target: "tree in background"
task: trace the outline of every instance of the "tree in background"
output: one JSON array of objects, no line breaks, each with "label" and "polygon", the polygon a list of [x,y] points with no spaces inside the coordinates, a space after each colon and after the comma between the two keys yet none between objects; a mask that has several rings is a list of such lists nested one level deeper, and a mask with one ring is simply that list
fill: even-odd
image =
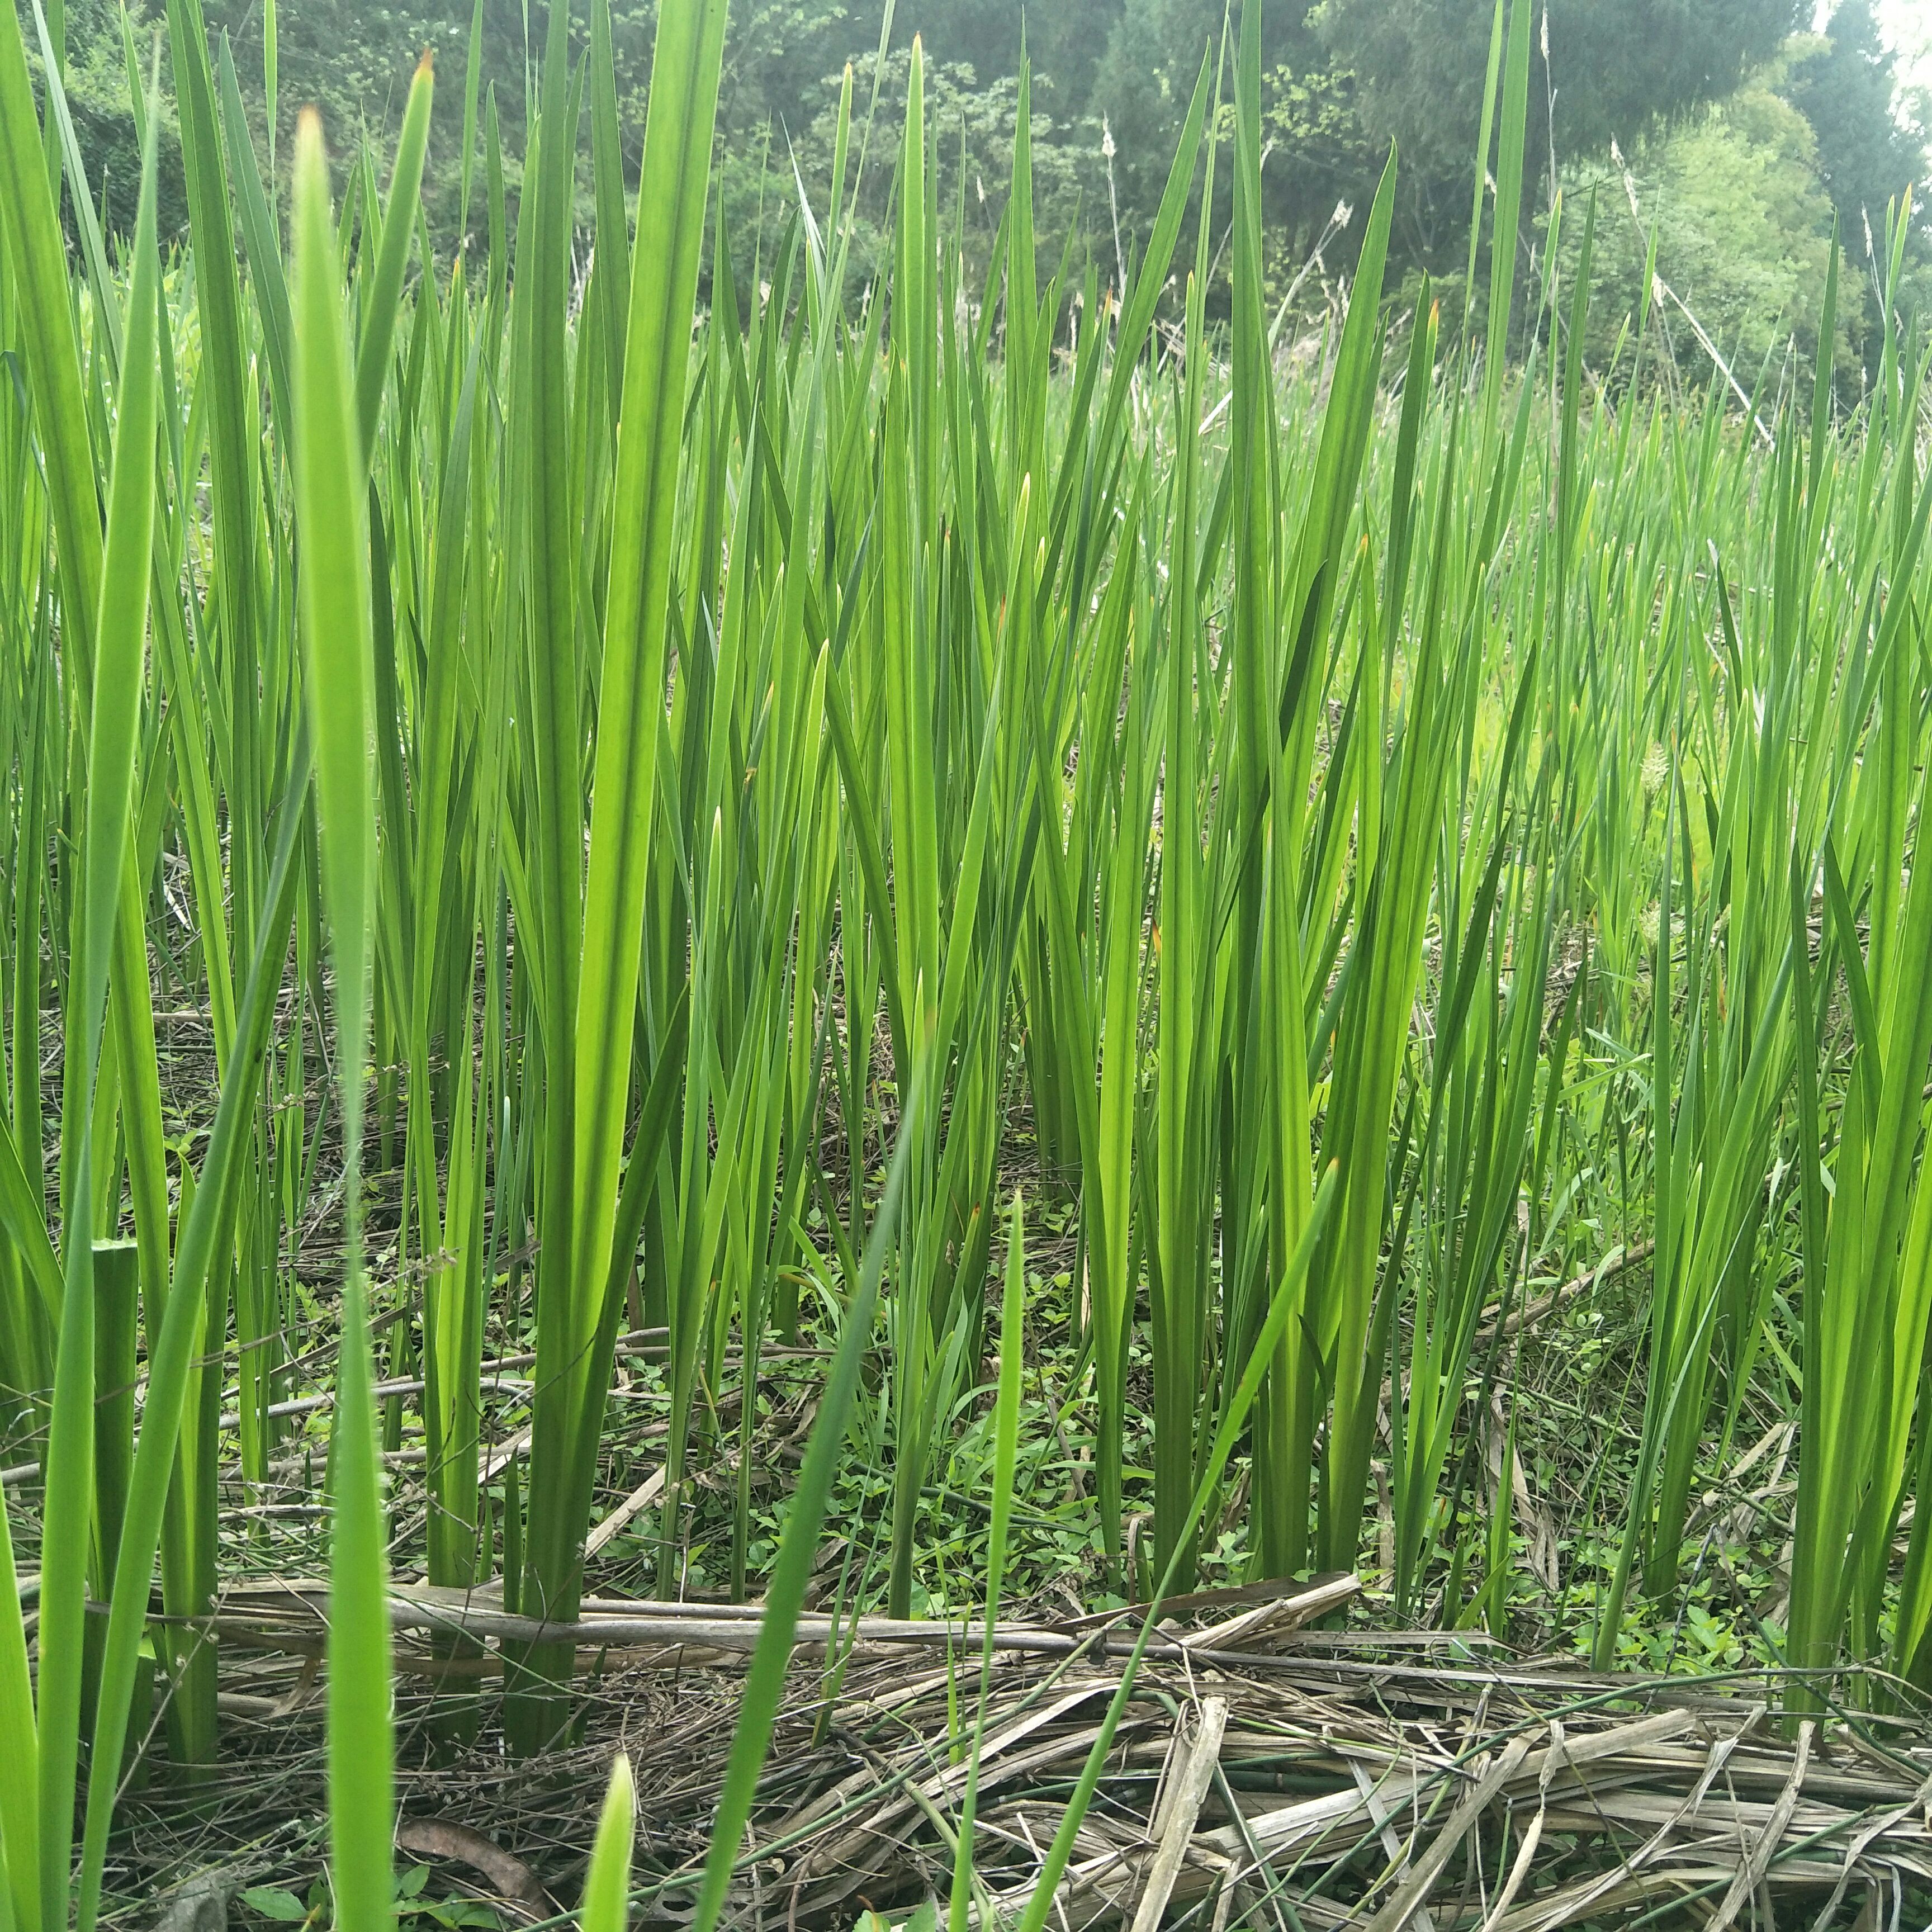
[{"label": "tree in background", "polygon": [[[1011,167],[1018,104],[1018,78],[998,75],[984,85],[971,64],[944,58],[928,42],[924,74],[926,114],[933,134],[932,189],[942,221],[950,232],[957,213],[956,252],[962,297],[971,308],[981,304]],[[1059,268],[1070,236],[1078,242],[1071,268],[1076,284],[1091,249],[1105,266],[1112,263],[1111,242],[1102,243],[1107,197],[1098,130],[1072,130],[1041,105],[1056,96],[1035,80],[1030,124],[1040,283]],[[891,50],[877,68],[878,103],[869,159],[857,186],[848,275],[855,296],[872,274],[889,270],[892,244],[892,159],[904,114],[910,58],[908,46]],[[742,276],[758,252],[767,260],[796,203],[788,153],[774,141],[769,170],[756,152],[726,159],[725,175],[734,264]],[[816,112],[800,130],[793,149],[814,210],[822,213],[829,189],[841,72],[821,82]],[[870,106],[875,62],[869,54],[855,77],[855,100],[861,115]],[[856,156],[848,164],[848,194],[854,190]]]},{"label": "tree in background", "polygon": [[1856,259],[1862,251],[1868,225],[1875,242],[1882,242],[1886,207],[1914,182],[1920,184],[1918,220],[1915,224],[1917,250],[1924,254],[1928,199],[1923,191],[1928,156],[1922,104],[1902,95],[1894,56],[1882,39],[1870,0],[1840,0],[1822,35],[1810,38],[1790,62],[1784,95],[1808,122],[1816,140],[1819,176],[1838,216],[1841,234]]},{"label": "tree in background", "polygon": [[1820,180],[1816,144],[1809,124],[1780,93],[1782,60],[1754,76],[1725,101],[1648,142],[1628,170],[1580,166],[1564,170],[1566,253],[1574,263],[1585,197],[1594,193],[1598,205],[1591,326],[1585,355],[1592,368],[1607,370],[1622,340],[1628,374],[1634,330],[1646,310],[1645,270],[1654,239],[1656,271],[1671,294],[1649,308],[1647,369],[1696,387],[1721,378],[1711,351],[1747,394],[1768,374],[1774,380],[1788,352],[1808,362],[1816,351],[1819,298],[1827,268],[1832,211]]},{"label": "tree in background", "polygon": [[[1728,96],[1797,28],[1808,10],[1808,0],[1552,0],[1540,12],[1530,99],[1529,154],[1565,162],[1606,154],[1613,138],[1629,152],[1649,136]],[[1358,110],[1366,127],[1401,144],[1409,245],[1430,266],[1446,268],[1466,243],[1469,170],[1476,144],[1493,16],[1492,0],[1322,0],[1312,16],[1336,63],[1356,76]]]},{"label": "tree in background", "polygon": [[[1388,138],[1368,128],[1357,111],[1355,77],[1331,58],[1306,0],[1269,0],[1262,13],[1264,232],[1274,279],[1288,286],[1330,230],[1338,207],[1369,200],[1388,153]],[[1114,147],[1112,169],[1127,234],[1138,232],[1159,202],[1177,136],[1204,58],[1218,59],[1226,12],[1220,0],[1123,0],[1093,81],[1088,121],[1100,116]],[[1220,170],[1217,233],[1228,220],[1232,170]],[[1355,244],[1346,230],[1334,238],[1334,268],[1351,262]]]},{"label": "tree in background", "polygon": [[[1880,338],[1877,289],[1868,248],[1883,247],[1887,208],[1928,166],[1924,142],[1866,0],[1844,0],[1821,34],[1795,34],[1726,101],[1656,133],[1629,154],[1624,170],[1573,164],[1563,173],[1572,205],[1594,188],[1600,206],[1589,358],[1604,366],[1621,332],[1644,312],[1643,267],[1654,238],[1658,271],[1670,294],[1651,317],[1652,339],[1674,377],[1700,382],[1714,376],[1713,348],[1744,391],[1815,356],[1817,302],[1835,213],[1850,270],[1840,288],[1838,339],[1832,350],[1842,394],[1855,400]],[[1932,290],[1932,240],[1922,191],[1909,233],[1901,301],[1914,308]]]}]

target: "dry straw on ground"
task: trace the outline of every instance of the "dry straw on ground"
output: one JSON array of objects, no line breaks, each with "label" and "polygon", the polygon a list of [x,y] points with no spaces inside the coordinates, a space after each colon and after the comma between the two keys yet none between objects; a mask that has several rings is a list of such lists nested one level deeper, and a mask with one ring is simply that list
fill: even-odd
[{"label": "dry straw on ground", "polygon": [[[1308,1628],[1357,1591],[1347,1576],[1282,1594],[1214,1592],[1184,1603],[1148,1657],[1055,1907],[1063,1928],[1254,1925],[1544,1932],[1676,1907],[1710,1927],[1820,1924],[1862,1894],[1884,1924],[1906,1886],[1932,1879],[1932,1745],[1916,1727],[1848,1713],[1786,1738],[1768,1711],[1762,1680],[1600,1676],[1448,1637]],[[730,1744],[729,1714],[758,1610],[590,1599],[574,1636],[588,1690],[584,1741],[536,1766],[512,1766],[490,1730],[458,1760],[406,1772],[400,1846],[527,1924],[573,1894],[608,1759],[620,1747],[633,1758],[640,1805],[638,1908],[646,1923],[686,1917]],[[868,1912],[896,1916],[945,1888],[966,1762],[956,1742],[974,1627],[808,1618],[734,1894],[733,1914],[745,1926],[844,1928]],[[1024,1905],[1121,1666],[1118,1626],[1105,1620],[1012,1619],[1000,1626],[981,1766],[976,1902],[980,1924],[998,1922]],[[314,1586],[258,1584],[230,1592],[221,1608],[224,1656],[249,1655],[253,1692],[224,1698],[231,1718],[260,1724],[249,1799],[255,1820],[279,1766],[283,1805],[298,1813],[317,1774],[310,1725],[326,1592]],[[452,1627],[485,1642],[527,1634],[484,1598],[405,1588],[392,1602],[408,1720],[467,1683],[494,1701],[494,1663],[451,1667],[446,1642]],[[170,1835],[174,1871],[208,1856],[212,1821],[156,1811],[135,1834],[156,1858]]]}]

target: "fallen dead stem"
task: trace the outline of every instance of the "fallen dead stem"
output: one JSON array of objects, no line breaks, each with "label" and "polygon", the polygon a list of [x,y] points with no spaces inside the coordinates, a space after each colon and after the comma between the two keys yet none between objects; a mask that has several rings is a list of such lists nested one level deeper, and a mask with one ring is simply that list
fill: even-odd
[{"label": "fallen dead stem", "polygon": [[[1446,1655],[1364,1634],[1344,1653],[1336,1632],[1298,1633],[1354,1593],[1352,1576],[1178,1600],[1146,1660],[1061,1889],[1054,1921],[1069,1931],[1154,1921],[1195,1926],[1429,1928],[1434,1932],[1534,1932],[1612,1922],[1636,1907],[1666,1924],[1810,1923],[1932,1883],[1932,1743],[1921,1728],[1841,1720],[1786,1741],[1756,1680],[1594,1676],[1554,1660],[1492,1662],[1467,1646]],[[583,1616],[583,1742],[529,1766],[504,1757],[495,1732],[494,1660],[434,1658],[428,1642],[459,1629],[485,1644],[522,1629],[488,1601],[399,1588],[394,1599],[404,1693],[405,1838],[413,1856],[447,1857],[474,1882],[492,1847],[531,1882],[498,1892],[506,1918],[530,1923],[538,1886],[573,1898],[606,1762],[620,1748],[634,1763],[641,1814],[637,1907],[644,1922],[674,1924],[686,1916],[730,1743],[738,1666],[758,1626],[758,1609],[589,1600]],[[807,1622],[740,1871],[736,1919],[747,1926],[842,1929],[866,1909],[893,1913],[945,1887],[965,1766],[954,1727],[969,1721],[978,1628],[819,1618]],[[1000,1624],[980,1780],[979,1917],[1005,1917],[1028,1897],[1121,1666],[1122,1626],[1089,1618]],[[220,1628],[238,1755],[220,1789],[245,1789],[258,1834],[265,1792],[285,1816],[319,1821],[319,1652],[326,1595],[306,1584],[252,1584],[224,1596]],[[228,1807],[204,1792],[195,1811],[136,1798],[135,1838],[146,1847],[220,1825]],[[458,1749],[430,1742],[467,1702],[478,1742]],[[170,1869],[192,1863],[183,1839]]]}]

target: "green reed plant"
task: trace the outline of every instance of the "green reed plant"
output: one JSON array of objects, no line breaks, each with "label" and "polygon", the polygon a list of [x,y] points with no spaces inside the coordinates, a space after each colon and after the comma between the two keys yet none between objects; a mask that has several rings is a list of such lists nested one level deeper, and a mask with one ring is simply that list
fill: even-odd
[{"label": "green reed plant", "polygon": [[[1114,1592],[1228,1565],[1253,1576],[1379,1556],[1366,1533],[1378,1463],[1402,1615],[1508,1627],[1513,1484],[1540,1482],[1526,1360],[1504,1318],[1580,1270],[1598,1285],[1562,1304],[1640,1357],[1628,1492],[1615,1456],[1594,1505],[1612,1525],[1600,1575],[1587,1534],[1567,1549],[1600,1659],[1687,1587],[1686,1526],[1750,1419],[1796,1414],[1790,1656],[1926,1676],[1932,1534],[1903,1515],[1927,1469],[1920,353],[1898,322],[1900,223],[1879,264],[1886,320],[1868,401],[1840,414],[1828,369],[1804,395],[1767,386],[1768,440],[1733,421],[1725,390],[1666,400],[1630,370],[1644,315],[1610,368],[1587,365],[1595,214],[1558,205],[1520,299],[1514,284],[1533,160],[1524,152],[1530,10],[1499,6],[1478,177],[1493,172],[1486,328],[1384,287],[1394,175],[1364,220],[1346,310],[1298,359],[1268,283],[1258,5],[1203,64],[1154,229],[1125,287],[1035,235],[1029,77],[984,284],[968,286],[922,46],[891,134],[843,85],[832,179],[772,191],[789,224],[752,274],[710,212],[718,0],[663,8],[642,173],[627,180],[608,20],[546,22],[520,193],[482,88],[472,32],[463,181],[488,238],[481,260],[442,260],[421,198],[433,78],[418,71],[393,154],[328,165],[305,130],[286,245],[225,47],[183,0],[166,26],[188,191],[188,232],[164,272],[150,225],[123,247],[88,204],[58,69],[0,24],[0,341],[32,406],[0,411],[0,1425],[38,1479],[8,1490],[10,1552],[28,1570],[39,1497],[39,1622],[32,1646],[0,1634],[0,1844],[15,1924],[66,1917],[84,1766],[78,1917],[97,1918],[118,1774],[150,1643],[166,1699],[170,1774],[205,1775],[221,1745],[209,1612],[230,1561],[222,1484],[252,1497],[297,1444],[331,1461],[336,1732],[342,1752],[389,1749],[372,1335],[387,1448],[420,1427],[426,1512],[395,1559],[556,1621],[586,1584],[583,1536],[614,1466],[606,1396],[624,1345],[663,1354],[665,1482],[640,1528],[659,1592],[759,1590],[773,1390],[836,1346],[771,1604],[726,1820],[740,1823],[800,1590],[848,1437],[875,1459],[889,1608],[908,1614],[933,1581],[932,1474],[979,1378],[1000,1198],[1024,1166],[1034,1224],[1072,1236],[1060,1286],[1026,1282],[1008,1235],[995,1463],[1009,1442],[1016,1295],[1065,1294],[1070,1377],[1054,1411],[1090,1500],[1088,1582]],[[534,1751],[572,1715],[562,1643],[511,1646],[508,1728]],[[339,1858],[374,1873],[386,1798],[344,1786]],[[867,168],[896,170],[889,260],[862,280]],[[205,1014],[214,1075],[204,1096],[160,1016]],[[345,1291],[316,1292],[296,1245],[348,1238]],[[250,1518],[250,1562],[298,1554],[282,1525]],[[480,1729],[480,1699],[434,1714],[439,1748]],[[1128,1574],[1128,1526],[1151,1518],[1150,1568]]]},{"label": "green reed plant", "polygon": [[[154,146],[145,143],[141,201],[127,301],[118,415],[108,480],[104,532],[97,516],[74,530],[76,553],[68,562],[74,589],[92,590],[76,640],[86,639],[70,763],[82,773],[80,892],[71,898],[68,960],[77,995],[70,1004],[64,1091],[103,1102],[98,1085],[119,921],[126,912],[154,520],[158,346],[161,303],[154,209]],[[66,1924],[86,1652],[86,1569],[95,1516],[94,1147],[82,1136],[66,1198],[58,1340],[47,1440],[38,1668],[29,1690],[24,1646],[8,1658],[7,1754],[16,1762],[0,1810],[14,1923],[22,1926]],[[23,124],[10,118],[6,206],[10,248],[44,248],[52,215],[46,175],[26,178],[24,148],[35,120],[30,110]],[[16,107],[26,76],[16,22],[0,43],[0,89]],[[40,340],[50,376],[71,367],[72,335],[53,329],[50,316]],[[19,1624],[19,1599],[10,1546],[4,1560],[8,1615]],[[106,1705],[97,1692],[96,1729]]]},{"label": "green reed plant", "polygon": [[[522,215],[533,274],[520,290],[518,356],[533,406],[528,563],[540,826],[548,845],[537,864],[547,1103],[542,1228],[536,1414],[523,1597],[530,1614],[567,1618],[574,1610],[616,1315],[608,1288],[641,947],[642,914],[671,574],[671,536],[685,383],[723,37],[723,0],[662,16],[646,142],[638,249],[668,272],[632,277],[611,518],[620,542],[604,631],[587,874],[576,853],[581,821],[563,400],[562,316],[573,112],[566,122],[566,8],[552,13],[542,111],[554,134]],[[568,1654],[550,1646],[520,1658],[517,1666],[540,1685],[568,1672]],[[530,1742],[544,1742],[558,1721],[553,1702],[538,1691],[520,1721]],[[544,304],[526,322],[524,298]]]},{"label": "green reed plant", "polygon": [[390,1916],[394,1805],[386,1549],[367,1325],[360,1182],[376,879],[376,824],[370,784],[376,694],[362,436],[350,370],[321,122],[311,110],[298,128],[294,182],[296,416],[293,464],[302,571],[300,622],[308,719],[314,736],[323,904],[335,980],[333,1035],[345,1142],[345,1274],[333,1461],[328,1665],[328,1767],[332,1887],[338,1923],[354,1932],[385,1924]]}]

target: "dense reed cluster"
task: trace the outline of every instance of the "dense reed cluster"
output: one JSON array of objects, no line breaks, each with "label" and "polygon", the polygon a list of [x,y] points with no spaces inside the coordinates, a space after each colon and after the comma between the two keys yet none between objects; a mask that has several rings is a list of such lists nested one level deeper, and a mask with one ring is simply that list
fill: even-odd
[{"label": "dense reed cluster", "polygon": [[[1886,304],[1876,380],[1856,407],[1774,369],[1748,412],[1724,380],[1674,405],[1646,384],[1648,314],[1634,316],[1614,367],[1586,367],[1594,208],[1556,208],[1519,289],[1532,8],[1497,6],[1470,242],[1491,265],[1481,316],[1383,299],[1394,170],[1364,219],[1346,314],[1298,343],[1263,286],[1257,0],[1196,90],[1166,194],[1126,286],[1075,261],[1041,280],[1022,83],[1012,177],[988,286],[965,288],[936,203],[916,51],[904,127],[878,126],[849,74],[829,198],[788,182],[796,214],[757,286],[734,284],[730,248],[706,226],[724,0],[662,8],[640,182],[628,179],[601,0],[586,50],[552,8],[518,195],[472,68],[460,111],[490,242],[481,260],[433,255],[418,206],[435,80],[425,62],[393,158],[354,154],[305,120],[284,206],[261,169],[226,49],[171,0],[166,38],[192,216],[164,260],[152,218],[158,83],[130,40],[129,82],[146,106],[142,221],[104,236],[46,40],[0,22],[0,1421],[10,1471],[5,1520],[38,1544],[37,1577],[0,1538],[0,1929],[93,1924],[122,1746],[164,1690],[167,1756],[190,1776],[220,1750],[208,1618],[223,1585],[219,1482],[314,1455],[333,1562],[331,1702],[338,1924],[386,1923],[389,1713],[380,1467],[420,1426],[427,1513],[409,1560],[546,1624],[575,1617],[615,1358],[627,1328],[657,1337],[666,1426],[652,1513],[659,1595],[676,1595],[695,1516],[728,1548],[732,1594],[764,1595],[713,1918],[836,1478],[852,1458],[886,1482],[884,1601],[914,1608],[928,1496],[997,1351],[995,1604],[1010,1521],[1021,1358],[1034,1292],[1022,1228],[1036,1201],[1074,1210],[1070,1346],[1098,1592],[1158,1598],[1200,1571],[1204,1522],[1235,1524],[1250,1574],[1383,1565],[1394,1616],[1502,1625],[1515,1565],[1512,1420],[1522,1310],[1552,1283],[1642,1252],[1647,1358],[1632,1366],[1642,1415],[1628,1481],[1594,1491],[1612,1550],[1592,1589],[1600,1666],[1639,1604],[1669,1615],[1700,1484],[1784,1429],[1787,1593],[1763,1625],[1795,1716],[1846,1656],[1932,1689],[1932,1191],[1922,1180],[1932,993],[1932,882],[1914,864],[1928,733],[1923,356]],[[804,1342],[826,1364],[817,1418],[770,1565],[754,1559],[767,1361]],[[512,1749],[543,1750],[570,1721],[572,1646],[506,1644],[504,1729]],[[862,171],[896,169],[889,279],[858,287],[845,245]],[[614,1822],[589,1923],[620,1924],[627,1843]],[[186,1012],[212,1056],[185,1072],[167,1028]],[[1195,218],[1232,170],[1226,240]]]}]

